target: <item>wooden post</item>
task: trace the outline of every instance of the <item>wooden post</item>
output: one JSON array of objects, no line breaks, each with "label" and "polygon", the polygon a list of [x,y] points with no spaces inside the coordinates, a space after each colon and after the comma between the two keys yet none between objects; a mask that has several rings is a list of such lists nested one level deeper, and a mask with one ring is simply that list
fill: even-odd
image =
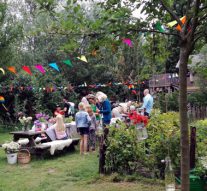
[{"label": "wooden post", "polygon": [[99,146],[99,173],[104,174],[105,172],[105,158],[107,146],[106,144],[107,138],[109,131],[109,129],[108,128],[104,128],[104,134],[101,136]]},{"label": "wooden post", "polygon": [[191,169],[195,168],[195,158],[196,144],[196,127],[191,127],[191,131],[190,144],[190,169]]}]

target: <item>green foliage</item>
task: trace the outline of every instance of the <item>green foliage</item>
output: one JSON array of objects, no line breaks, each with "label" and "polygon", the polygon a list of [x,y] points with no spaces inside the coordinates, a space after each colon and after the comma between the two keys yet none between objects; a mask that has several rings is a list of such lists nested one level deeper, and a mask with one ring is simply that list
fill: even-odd
[{"label": "green foliage", "polygon": [[196,140],[197,144],[196,147],[197,145],[196,151],[198,159],[199,157],[203,157],[207,156],[207,150],[206,146],[207,142],[207,119],[203,119],[205,120],[199,120],[195,122],[192,123],[191,126],[196,127]]},{"label": "green foliage", "polygon": [[114,127],[110,127],[109,135],[108,138],[107,142],[106,161],[106,169],[109,171],[123,173],[129,173],[134,172],[137,170],[138,164],[139,166],[138,161],[140,162],[144,162],[144,158],[145,154],[144,145],[137,142],[136,133],[136,129],[132,128],[127,129],[126,125],[121,123],[119,128]]},{"label": "green foliage", "polygon": [[149,137],[146,141],[149,147],[149,151],[151,156],[150,159],[151,157],[152,167],[153,165],[157,168],[161,168],[163,165],[161,164],[161,160],[166,158],[165,157],[168,155],[171,157],[172,163],[175,169],[178,169],[180,165],[180,135],[179,120],[178,113],[174,112],[160,113],[159,111],[155,110],[152,114],[148,125],[147,126]]},{"label": "green foliage", "polygon": [[155,103],[155,108],[159,108],[161,111],[162,112],[173,111],[177,111],[175,112],[179,111],[179,106],[178,99],[179,93],[177,92],[174,92],[170,93],[162,93],[156,94]]},{"label": "green foliage", "polygon": [[207,170],[207,150],[206,146],[207,142],[207,119],[203,119],[205,120],[199,120],[194,122],[189,125],[196,128],[196,164],[195,168],[193,172],[193,174],[197,175],[203,178],[204,177],[206,176]]},{"label": "green foliage", "polygon": [[188,96],[188,102],[192,105],[196,106],[200,106],[207,105],[207,93],[205,92],[196,92],[194,93],[193,93],[189,95]]},{"label": "green foliage", "polygon": [[147,127],[149,137],[143,142],[137,142],[136,129],[133,127],[127,128],[126,125],[121,123],[119,128],[111,127],[110,128],[109,134],[107,142],[106,161],[106,167],[109,171],[123,173],[131,173],[133,172],[140,173],[141,169],[145,168],[156,174],[156,176],[163,176],[164,166],[161,162],[168,155],[170,155],[175,170],[178,170],[180,165],[180,150],[179,146],[180,142],[180,131],[179,126],[178,113],[172,112],[165,113],[161,114],[159,110],[154,110],[153,114]]}]

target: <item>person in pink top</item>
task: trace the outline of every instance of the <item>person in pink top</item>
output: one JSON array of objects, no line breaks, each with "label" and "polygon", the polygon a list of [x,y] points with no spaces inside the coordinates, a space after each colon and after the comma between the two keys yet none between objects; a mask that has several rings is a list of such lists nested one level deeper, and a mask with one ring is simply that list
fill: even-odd
[{"label": "person in pink top", "polygon": [[59,114],[56,116],[56,124],[55,122],[54,127],[56,135],[57,140],[66,140],[68,138],[66,132],[66,128],[63,120],[63,116]]}]

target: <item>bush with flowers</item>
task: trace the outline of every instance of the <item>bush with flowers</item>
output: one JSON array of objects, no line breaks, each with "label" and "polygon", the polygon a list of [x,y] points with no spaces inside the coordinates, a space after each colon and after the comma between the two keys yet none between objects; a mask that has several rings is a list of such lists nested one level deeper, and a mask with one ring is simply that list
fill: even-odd
[{"label": "bush with flowers", "polygon": [[49,116],[49,115],[42,113],[37,113],[36,115],[35,113],[36,120],[34,122],[35,127],[37,128],[41,128],[43,123],[47,123],[50,117]]},{"label": "bush with flowers", "polygon": [[13,142],[3,144],[2,147],[5,151],[7,154],[16,153],[19,151],[20,147],[20,145],[16,142],[11,141]]}]

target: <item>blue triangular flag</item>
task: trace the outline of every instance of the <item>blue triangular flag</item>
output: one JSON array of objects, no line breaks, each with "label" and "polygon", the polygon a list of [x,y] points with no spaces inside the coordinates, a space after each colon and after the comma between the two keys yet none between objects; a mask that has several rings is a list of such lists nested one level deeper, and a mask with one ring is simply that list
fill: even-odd
[{"label": "blue triangular flag", "polygon": [[50,63],[49,66],[50,66],[59,72],[60,72],[58,65],[55,63]]}]

